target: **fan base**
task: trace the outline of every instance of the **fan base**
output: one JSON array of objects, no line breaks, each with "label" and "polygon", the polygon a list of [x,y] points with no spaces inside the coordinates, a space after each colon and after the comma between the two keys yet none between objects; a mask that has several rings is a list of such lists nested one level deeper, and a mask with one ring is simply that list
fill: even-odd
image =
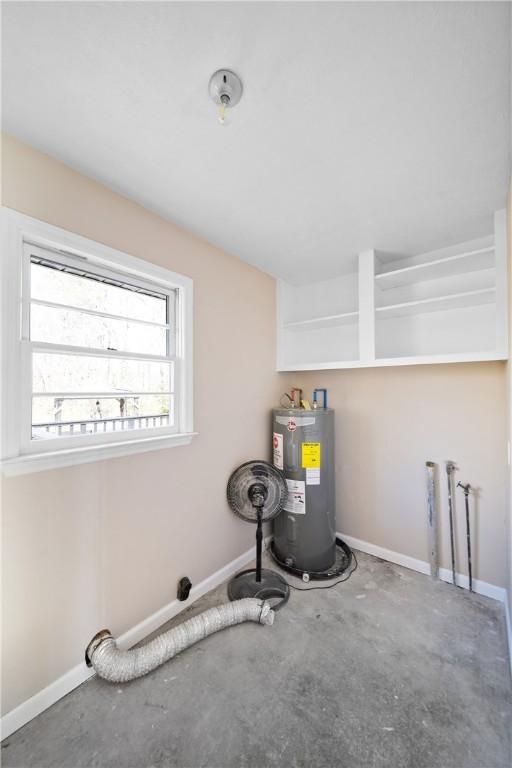
[{"label": "fan base", "polygon": [[278,610],[288,601],[290,594],[290,587],[284,578],[279,574],[274,571],[267,569],[262,569],[261,574],[261,581],[256,581],[256,569],[249,569],[236,574],[228,584],[228,596],[231,601],[246,598],[256,598],[267,600],[272,606],[273,610]]}]

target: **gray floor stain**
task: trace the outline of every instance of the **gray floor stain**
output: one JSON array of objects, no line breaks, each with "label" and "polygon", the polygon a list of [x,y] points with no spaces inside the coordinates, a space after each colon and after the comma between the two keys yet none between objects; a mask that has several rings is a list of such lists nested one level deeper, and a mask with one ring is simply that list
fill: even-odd
[{"label": "gray floor stain", "polygon": [[[277,614],[273,628],[247,624],[214,635],[144,678],[119,687],[93,678],[2,743],[3,768],[345,768],[509,768],[512,764],[512,696],[503,607],[495,601],[460,590],[370,556],[359,554],[359,569],[349,581],[329,590],[292,594],[289,604]],[[227,598],[224,584],[167,625],[165,629]]]}]

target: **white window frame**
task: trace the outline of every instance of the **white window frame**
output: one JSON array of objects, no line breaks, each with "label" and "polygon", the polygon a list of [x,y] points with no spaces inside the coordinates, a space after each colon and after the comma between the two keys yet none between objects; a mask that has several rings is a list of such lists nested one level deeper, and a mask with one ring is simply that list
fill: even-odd
[{"label": "white window frame", "polygon": [[[193,430],[193,283],[192,279],[7,208],[1,208],[0,216],[2,254],[1,369],[1,468],[5,475],[14,475],[88,462],[135,453],[189,444],[195,434]],[[135,283],[176,297],[176,348],[172,357],[174,364],[174,386],[175,422],[172,426],[51,438],[40,440],[32,440],[31,408],[32,388],[31,371],[33,350],[54,349],[51,344],[30,341],[28,336],[29,281],[30,251],[35,252],[39,248],[56,252],[56,261],[76,264],[76,256],[84,261],[84,269],[117,278],[121,275],[128,281],[131,277]],[[137,358],[137,354],[96,350],[97,356]],[[160,363],[171,358],[155,357]],[[69,351],[78,351],[70,346]]]},{"label": "white window frame", "polygon": [[[25,242],[22,267],[21,343],[21,386],[20,390],[21,422],[21,452],[25,454],[56,451],[74,447],[110,443],[115,439],[123,442],[133,440],[134,436],[149,437],[161,436],[165,434],[176,434],[179,430],[177,409],[173,409],[175,422],[172,426],[146,427],[139,431],[121,431],[91,434],[78,434],[71,436],[51,436],[43,440],[33,440],[32,435],[31,405],[33,396],[31,384],[32,380],[32,361],[34,352],[68,353],[77,356],[112,358],[138,360],[161,363],[171,363],[173,367],[173,389],[174,403],[179,402],[180,383],[178,375],[180,360],[174,348],[171,355],[162,356],[101,349],[92,349],[30,340],[30,314],[32,302],[30,285],[31,261],[33,256],[49,260],[54,259],[57,263],[73,268],[81,267],[97,275],[119,281],[121,279],[130,280],[139,287],[154,291],[158,289],[166,297],[172,308],[172,318],[173,336],[176,346],[179,342],[174,324],[177,316],[177,289],[148,282],[139,278],[135,280],[124,272],[114,272],[88,259],[87,263],[77,259],[69,254],[62,254]],[[90,397],[96,399],[101,393],[90,392]],[[77,307],[75,310],[90,313]],[[96,317],[102,312],[93,312]]]}]

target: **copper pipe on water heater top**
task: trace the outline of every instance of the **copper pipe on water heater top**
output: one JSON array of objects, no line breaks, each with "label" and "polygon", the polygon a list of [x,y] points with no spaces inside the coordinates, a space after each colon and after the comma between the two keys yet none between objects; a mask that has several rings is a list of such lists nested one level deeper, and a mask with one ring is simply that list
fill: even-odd
[{"label": "copper pipe on water heater top", "polygon": [[[301,388],[293,387],[290,392],[291,408],[300,408],[302,400],[302,394],[303,390]],[[296,394],[296,393],[298,393],[298,399]]]}]

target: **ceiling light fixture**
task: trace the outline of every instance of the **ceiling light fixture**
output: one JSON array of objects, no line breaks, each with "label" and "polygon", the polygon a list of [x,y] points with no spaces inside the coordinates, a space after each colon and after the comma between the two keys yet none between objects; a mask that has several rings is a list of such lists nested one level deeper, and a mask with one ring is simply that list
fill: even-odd
[{"label": "ceiling light fixture", "polygon": [[233,71],[226,69],[220,69],[214,73],[210,79],[209,86],[209,92],[212,99],[218,106],[218,119],[221,124],[225,126],[228,116],[228,110],[232,109],[241,99],[243,87],[240,79]]}]

